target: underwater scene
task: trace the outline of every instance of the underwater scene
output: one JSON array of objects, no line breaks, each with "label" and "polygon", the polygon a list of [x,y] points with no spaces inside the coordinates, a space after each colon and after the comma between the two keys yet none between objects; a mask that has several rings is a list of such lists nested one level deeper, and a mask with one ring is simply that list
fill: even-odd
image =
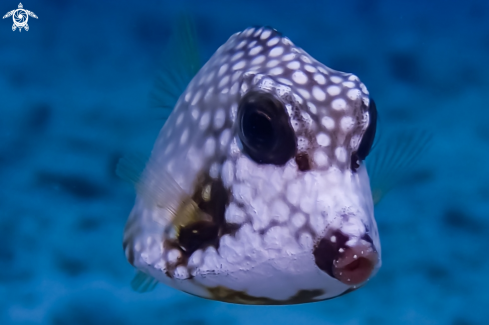
[{"label": "underwater scene", "polygon": [[200,325],[292,324],[351,325],[432,324],[464,325],[489,324],[489,262],[489,166],[489,2],[485,0],[451,1],[419,1],[356,0],[334,1],[68,1],[50,0],[23,2],[3,0],[0,6],[0,177],[0,324],[177,324]]}]

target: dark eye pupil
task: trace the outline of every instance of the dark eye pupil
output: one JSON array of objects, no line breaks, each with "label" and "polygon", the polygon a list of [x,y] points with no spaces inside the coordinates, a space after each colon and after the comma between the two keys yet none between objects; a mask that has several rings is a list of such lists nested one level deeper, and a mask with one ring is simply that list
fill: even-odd
[{"label": "dark eye pupil", "polygon": [[260,164],[268,164],[283,165],[290,159],[295,156],[296,148],[296,140],[294,131],[290,124],[289,117],[282,102],[272,94],[260,91],[254,91],[245,95],[241,100],[238,110],[239,132],[239,136],[243,145],[243,152],[256,162]]},{"label": "dark eye pupil", "polygon": [[268,116],[261,112],[252,112],[249,114],[245,114],[243,121],[243,132],[250,144],[257,147],[261,147],[263,149],[272,149],[275,142],[274,132],[272,124]]},{"label": "dark eye pupil", "polygon": [[375,138],[377,122],[377,111],[375,102],[371,98],[368,111],[369,113],[369,124],[365,132],[358,148],[357,153],[358,159],[363,160],[367,157],[371,149]]}]

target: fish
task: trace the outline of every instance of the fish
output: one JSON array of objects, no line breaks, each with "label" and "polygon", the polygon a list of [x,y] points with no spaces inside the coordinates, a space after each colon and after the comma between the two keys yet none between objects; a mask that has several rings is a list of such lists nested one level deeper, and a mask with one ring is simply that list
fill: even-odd
[{"label": "fish", "polygon": [[[130,286],[138,292],[152,291],[159,282],[195,296],[229,303],[259,305],[283,305],[316,302],[344,295],[366,284],[380,269],[382,262],[381,245],[374,213],[374,199],[365,162],[375,144],[377,124],[377,108],[366,87],[356,75],[334,70],[321,63],[272,27],[250,27],[231,36],[204,65],[200,64],[194,29],[188,19],[183,19],[169,55],[164,62],[152,96],[153,100],[171,111],[156,140],[149,158],[127,157],[120,161],[116,173],[136,186],[136,199],[124,230],[123,247],[127,261],[138,270]],[[425,134],[403,142],[405,146],[397,144],[393,150],[381,151],[384,157],[397,157],[382,160],[382,185],[385,191],[375,191],[377,202],[399,178],[399,161],[413,161],[428,141]]]}]

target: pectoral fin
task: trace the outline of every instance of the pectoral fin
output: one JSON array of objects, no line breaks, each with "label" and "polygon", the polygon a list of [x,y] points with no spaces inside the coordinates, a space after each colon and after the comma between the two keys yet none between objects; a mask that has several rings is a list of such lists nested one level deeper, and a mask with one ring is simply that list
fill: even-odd
[{"label": "pectoral fin", "polygon": [[378,204],[381,200],[390,190],[399,185],[411,174],[416,163],[423,152],[427,149],[432,137],[431,133],[424,130],[408,130],[400,133],[387,135],[376,144],[375,149],[367,159],[367,169],[369,174],[372,193],[374,204]]}]

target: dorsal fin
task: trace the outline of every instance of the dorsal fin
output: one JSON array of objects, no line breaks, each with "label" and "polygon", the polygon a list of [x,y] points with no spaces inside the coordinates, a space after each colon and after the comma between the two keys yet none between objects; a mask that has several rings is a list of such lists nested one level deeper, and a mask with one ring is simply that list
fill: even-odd
[{"label": "dorsal fin", "polygon": [[194,24],[188,14],[181,14],[177,20],[169,43],[162,57],[159,70],[154,85],[153,89],[150,94],[150,106],[166,109],[168,115],[172,110],[181,94],[183,93],[190,82],[200,69],[201,65],[200,57],[198,49]]},{"label": "dorsal fin", "polygon": [[367,158],[367,165],[374,204],[376,204],[393,188],[401,183],[412,171],[419,156],[427,149],[432,137],[431,133],[424,130],[413,129],[400,132],[396,134],[386,135],[376,144],[375,149]]}]

